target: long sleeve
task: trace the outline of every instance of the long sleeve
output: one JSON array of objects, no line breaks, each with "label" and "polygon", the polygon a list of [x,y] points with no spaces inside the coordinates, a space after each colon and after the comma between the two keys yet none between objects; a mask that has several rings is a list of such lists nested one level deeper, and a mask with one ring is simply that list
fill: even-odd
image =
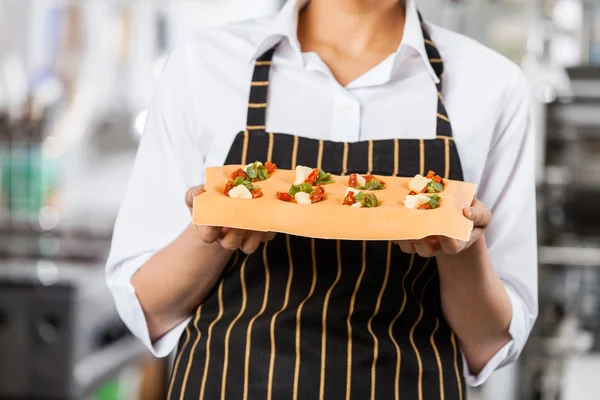
[{"label": "long sleeve", "polygon": [[203,153],[198,132],[198,125],[195,120],[198,96],[195,90],[198,86],[194,71],[191,50],[183,44],[173,51],[161,77],[152,107],[149,111],[147,121],[130,178],[128,189],[119,212],[114,230],[112,246],[106,268],[106,279],[115,301],[120,316],[130,330],[158,357],[166,356],[174,349],[187,321],[183,322],[154,344],[150,339],[144,314],[130,280],[137,270],[156,252],[164,247],[178,236],[192,220],[184,200],[185,193],[189,187],[201,183],[203,179]]},{"label": "long sleeve", "polygon": [[507,89],[504,99],[504,103],[499,105],[500,113],[477,195],[480,200],[489,207],[492,213],[492,221],[485,234],[492,263],[505,287],[512,305],[512,319],[510,325],[510,334],[513,339],[493,357],[477,377],[470,375],[465,364],[465,376],[469,385],[476,386],[484,382],[496,369],[516,360],[525,345],[538,313],[537,290],[537,239],[535,195],[535,135],[528,86],[522,74],[518,72]]}]

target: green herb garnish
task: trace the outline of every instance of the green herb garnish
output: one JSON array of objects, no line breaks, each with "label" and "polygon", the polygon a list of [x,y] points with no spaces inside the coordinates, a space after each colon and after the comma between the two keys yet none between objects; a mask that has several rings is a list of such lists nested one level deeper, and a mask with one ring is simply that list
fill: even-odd
[{"label": "green herb garnish", "polygon": [[379,206],[378,205],[378,200],[376,196],[372,193],[365,193],[361,192],[355,196],[355,202],[360,203],[361,203],[362,207],[370,208]]},{"label": "green herb garnish", "polygon": [[311,194],[314,189],[312,185],[309,183],[304,182],[298,185],[292,185],[287,193],[291,196],[295,196],[296,193],[303,192]]},{"label": "green herb garnish", "polygon": [[433,196],[430,196],[429,206],[433,209],[439,207],[440,197],[436,195],[431,195]]},{"label": "green herb garnish", "polygon": [[360,190],[381,190],[385,188],[383,184],[376,178],[372,178],[371,180],[364,185],[358,188]]},{"label": "green herb garnish", "polygon": [[268,171],[265,166],[256,161],[248,166],[245,170],[248,178],[252,181],[260,180],[259,181],[265,180],[270,177]]},{"label": "green herb garnish", "polygon": [[234,182],[234,187],[241,185],[247,186],[246,187],[249,191],[261,189],[257,185],[256,187],[254,186],[253,185],[251,181],[240,176],[241,177],[237,177]]},{"label": "green herb garnish", "polygon": [[436,182],[432,180],[426,185],[428,193],[438,193],[443,191],[444,189],[443,185],[440,183]]},{"label": "green herb garnish", "polygon": [[329,184],[335,182],[331,179],[331,175],[332,174],[328,173],[323,172],[325,171],[319,170],[316,181],[314,182],[315,186],[317,184]]}]

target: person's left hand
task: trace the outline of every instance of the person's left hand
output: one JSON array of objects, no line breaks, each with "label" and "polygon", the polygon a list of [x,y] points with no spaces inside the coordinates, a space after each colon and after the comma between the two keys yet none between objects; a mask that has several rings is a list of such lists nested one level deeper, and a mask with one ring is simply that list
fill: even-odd
[{"label": "person's left hand", "polygon": [[472,221],[474,225],[469,241],[462,241],[442,236],[432,236],[417,240],[411,240],[393,241],[398,244],[403,252],[410,254],[416,253],[422,257],[428,258],[440,255],[456,255],[470,247],[475,242],[480,239],[491,220],[491,212],[481,201],[474,199],[470,207],[463,210],[464,216]]}]

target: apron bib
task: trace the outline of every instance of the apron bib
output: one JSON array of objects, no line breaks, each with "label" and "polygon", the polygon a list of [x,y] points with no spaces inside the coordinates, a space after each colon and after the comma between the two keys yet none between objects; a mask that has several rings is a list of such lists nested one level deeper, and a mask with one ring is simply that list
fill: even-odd
[{"label": "apron bib", "polygon": [[[262,245],[252,256],[236,251],[218,284],[197,311],[181,339],[169,388],[169,399],[232,400],[328,399],[339,400],[355,399],[462,400],[466,398],[461,358],[456,337],[442,314],[436,260],[402,253],[399,247],[389,242],[322,240],[278,234],[274,240]],[[462,180],[463,175],[449,120],[442,99],[442,60],[422,22],[428,58],[440,81],[438,85],[437,136],[431,140],[378,140],[347,143],[310,139],[287,134],[266,132],[265,123],[270,66],[274,48],[256,60],[251,87],[246,130],[237,134],[224,164],[245,164],[257,160],[274,162],[281,169],[293,169],[298,165],[317,167],[334,174],[345,175],[352,173],[389,175],[409,177],[432,169],[447,179]],[[305,224],[320,224],[319,220],[307,220]]]}]

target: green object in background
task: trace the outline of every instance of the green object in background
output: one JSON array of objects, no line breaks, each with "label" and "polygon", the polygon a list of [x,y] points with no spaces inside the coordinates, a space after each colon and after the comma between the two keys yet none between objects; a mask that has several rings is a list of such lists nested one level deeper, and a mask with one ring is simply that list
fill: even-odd
[{"label": "green object in background", "polygon": [[0,147],[0,170],[2,174],[0,190],[2,197],[1,203],[5,213],[11,214],[11,218],[21,221],[33,221],[37,220],[40,208],[47,206],[56,184],[56,162],[45,157],[40,144],[13,143],[8,147]]},{"label": "green object in background", "polygon": [[93,397],[96,400],[121,400],[120,391],[120,387],[119,382],[116,378],[116,380],[110,381],[97,390]]}]

